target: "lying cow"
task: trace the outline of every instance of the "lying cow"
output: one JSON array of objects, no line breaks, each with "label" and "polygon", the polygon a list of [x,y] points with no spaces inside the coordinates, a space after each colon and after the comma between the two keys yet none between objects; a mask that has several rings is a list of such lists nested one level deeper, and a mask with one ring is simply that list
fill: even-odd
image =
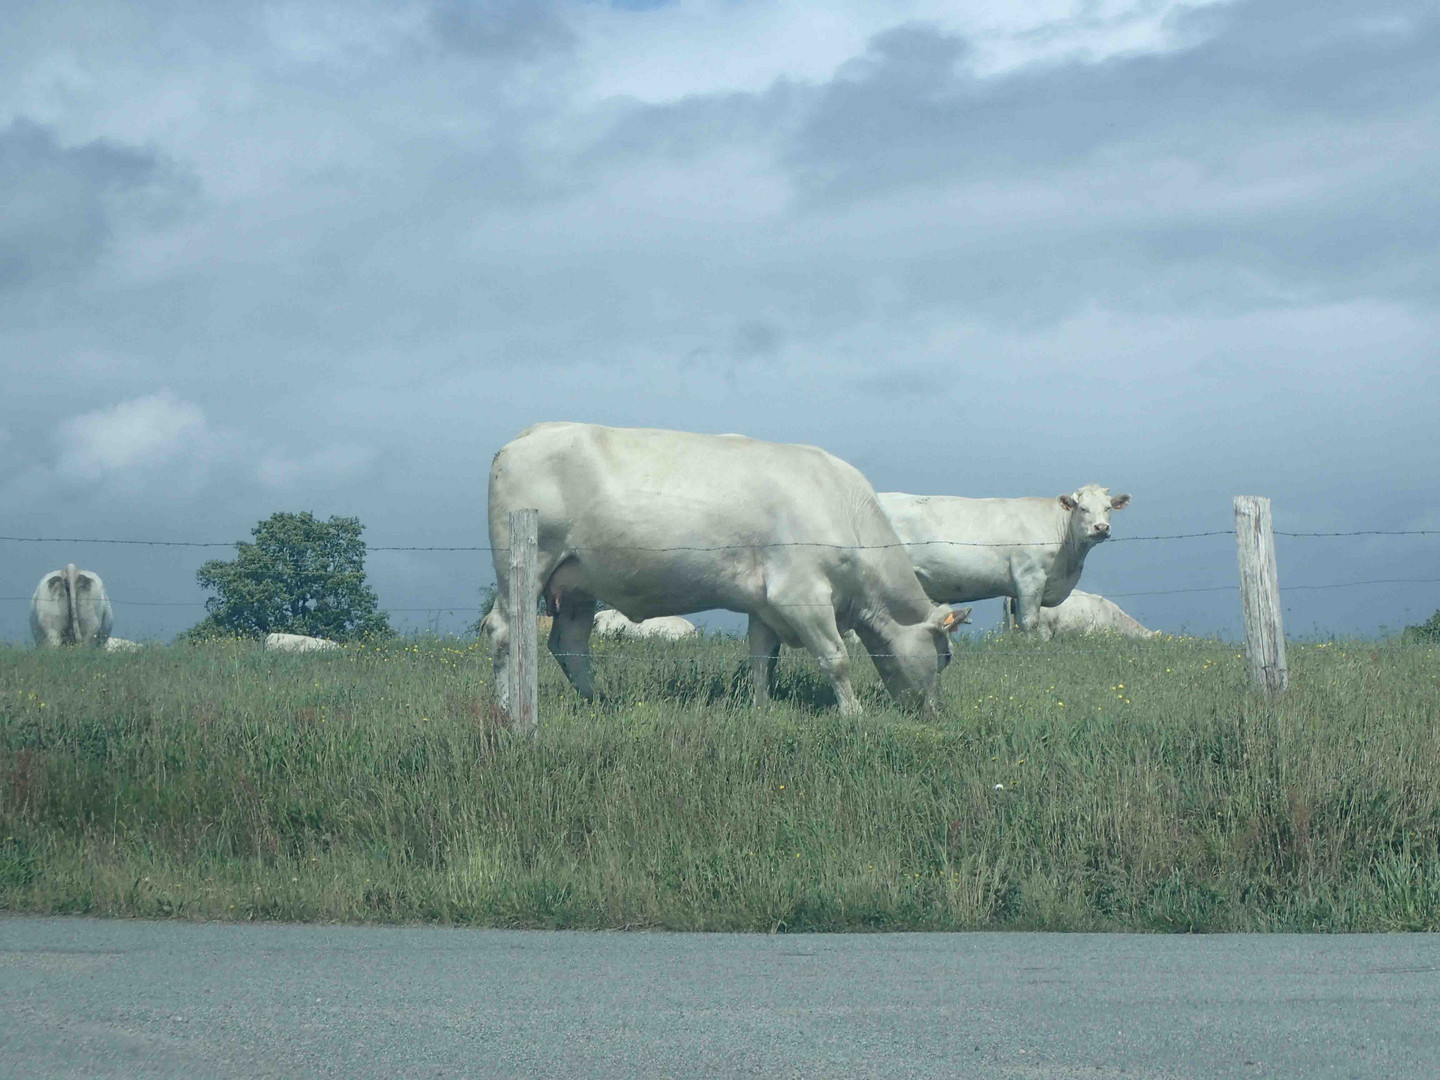
[{"label": "lying cow", "polygon": [[611,609],[596,612],[593,631],[601,635],[625,639],[639,639],[652,638],[666,640],[677,640],[698,635],[698,630],[694,624],[681,616],[665,616],[647,619],[637,623],[627,618],[619,612]]},{"label": "lying cow", "polygon": [[1110,513],[1129,504],[1129,494],[1110,496],[1107,488],[1092,484],[1057,498],[971,498],[880,493],[878,497],[913,564],[925,592],[936,602],[960,603],[1000,596],[1013,597],[1018,625],[1026,631],[1037,628],[1040,607],[1060,605],[1078,583],[1087,553],[1110,536]]},{"label": "lying cow", "polygon": [[264,640],[264,648],[268,651],[291,652],[305,652],[336,649],[340,647],[336,642],[327,639],[297,634],[275,632],[267,634]]},{"label": "lying cow", "polygon": [[131,652],[140,650],[143,646],[139,643],[125,639],[111,636],[107,640],[104,647],[107,652]]},{"label": "lying cow", "polygon": [[489,531],[498,585],[496,604],[483,623],[492,645],[500,705],[509,709],[509,512],[524,508],[538,509],[538,580],[555,618],[547,644],[579,694],[593,696],[589,643],[598,599],[635,621],[713,608],[748,613],[753,691],[757,704],[769,699],[768,681],[782,642],[810,650],[832,683],[842,712],[860,711],[841,634],[854,627],[869,651],[889,692],[900,701],[920,703],[931,696],[938,674],[951,659],[949,632],[957,617],[926,597],[867,480],[851,466],[818,448],[758,441],[737,435],[710,435],[549,422],[529,428],[496,453],[489,478]]},{"label": "lying cow", "polygon": [[[1116,604],[1102,596],[1074,589],[1063,603],[1052,607],[1042,607],[1037,615],[1042,634],[1049,637],[1059,634],[1078,633],[1086,634],[1112,632],[1123,636],[1138,638],[1159,636],[1161,631],[1148,629],[1126,613]],[[1014,618],[1014,599],[1005,599],[1007,624],[1012,623]]]},{"label": "lying cow", "polygon": [[104,648],[114,621],[112,607],[100,577],[91,571],[79,570],[73,563],[43,576],[32,596],[30,622],[33,637],[38,646],[81,645]]}]

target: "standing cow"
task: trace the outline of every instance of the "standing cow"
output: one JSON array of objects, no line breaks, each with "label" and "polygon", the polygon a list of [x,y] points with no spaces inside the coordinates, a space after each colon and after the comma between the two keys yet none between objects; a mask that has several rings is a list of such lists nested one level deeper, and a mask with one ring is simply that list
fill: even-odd
[{"label": "standing cow", "polygon": [[508,709],[509,638],[509,511],[538,509],[538,582],[555,617],[547,643],[574,687],[587,698],[593,695],[589,642],[598,598],[634,621],[719,608],[748,613],[754,699],[763,704],[781,643],[808,648],[832,683],[842,712],[860,711],[841,634],[852,627],[859,633],[891,695],[906,703],[925,701],[951,655],[948,633],[955,615],[926,598],[869,484],[855,468],[818,448],[758,441],[737,435],[712,435],[546,422],[527,429],[496,453],[489,479],[489,529],[498,586],[497,602],[485,621],[495,660],[497,692]]},{"label": "standing cow", "polygon": [[1060,605],[1078,583],[1087,553],[1110,536],[1110,513],[1128,505],[1129,494],[1110,496],[1107,488],[1092,484],[1057,498],[971,498],[882,493],[877,497],[903,543],[925,592],[936,602],[960,603],[1000,596],[1014,597],[1017,621],[1023,630],[1037,629],[1040,607]]},{"label": "standing cow", "polygon": [[[1069,633],[1115,633],[1122,636],[1138,638],[1159,636],[1161,631],[1146,628],[1112,601],[1102,596],[1074,589],[1064,602],[1053,607],[1042,607],[1037,615],[1043,634],[1048,637]],[[1014,599],[1005,598],[1007,623],[1012,623],[1014,618]]]},{"label": "standing cow", "polygon": [[40,646],[81,645],[104,647],[109,637],[113,621],[112,608],[100,577],[95,573],[78,569],[72,562],[63,569],[47,573],[40,581],[32,597],[30,624],[36,644]]}]

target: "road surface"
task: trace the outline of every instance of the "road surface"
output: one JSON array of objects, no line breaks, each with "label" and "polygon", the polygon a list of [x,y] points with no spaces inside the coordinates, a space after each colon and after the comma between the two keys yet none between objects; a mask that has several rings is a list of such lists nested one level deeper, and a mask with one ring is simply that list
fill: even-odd
[{"label": "road surface", "polygon": [[727,935],[491,931],[455,929],[177,923],[0,917],[0,1076],[31,1077],[986,1077],[1440,1077],[1440,935],[1272,936],[1059,935],[1055,934]]}]

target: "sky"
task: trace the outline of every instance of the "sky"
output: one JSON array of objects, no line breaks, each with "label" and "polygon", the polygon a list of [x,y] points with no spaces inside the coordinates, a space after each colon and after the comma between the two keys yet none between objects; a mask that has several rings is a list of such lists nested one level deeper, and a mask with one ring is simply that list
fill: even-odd
[{"label": "sky", "polygon": [[[976,496],[1057,495],[1096,481],[1133,498],[1113,522],[1116,539],[1218,530],[1220,537],[1104,544],[1090,556],[1081,584],[1163,631],[1241,636],[1231,497],[1267,495],[1281,531],[1440,530],[1440,14],[1430,2],[1037,0],[1034,4],[919,0],[411,0],[198,4],[169,0],[11,0],[0,55],[0,535],[234,542],[276,510],[359,516],[371,546],[485,545],[487,472],[494,451],[532,422],[555,419],[720,432],[820,445],[861,468],[877,489]],[[1425,619],[1440,601],[1438,534],[1434,535],[1278,539],[1279,573],[1291,635],[1371,635]],[[166,639],[204,616],[195,568],[228,550],[0,540],[0,640],[27,640],[28,599],[43,573],[72,561],[101,575],[114,602],[116,636]],[[494,574],[486,552],[372,552],[369,578],[400,629],[461,630]],[[994,601],[976,607],[979,629],[999,618]]]}]

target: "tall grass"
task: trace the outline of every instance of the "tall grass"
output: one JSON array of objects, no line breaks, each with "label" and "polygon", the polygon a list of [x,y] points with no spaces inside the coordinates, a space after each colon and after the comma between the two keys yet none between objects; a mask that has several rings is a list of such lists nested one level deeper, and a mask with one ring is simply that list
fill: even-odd
[{"label": "tall grass", "polygon": [[504,926],[783,930],[1020,928],[1178,930],[1440,929],[1440,649],[1388,642],[1291,646],[1293,690],[1275,705],[1251,695],[1237,647],[1213,640],[1038,642],[996,639],[958,648],[937,717],[905,714],[890,707],[867,660],[856,660],[864,717],[842,717],[809,658],[786,653],[773,707],[751,710],[742,644],[731,640],[598,646],[600,703],[582,703],[543,657],[539,740],[518,741],[493,720],[490,663],[482,645],[430,638],[302,656],[268,654],[247,643],[162,647],[130,654],[0,649],[0,908],[18,911],[246,919],[417,920]]}]

